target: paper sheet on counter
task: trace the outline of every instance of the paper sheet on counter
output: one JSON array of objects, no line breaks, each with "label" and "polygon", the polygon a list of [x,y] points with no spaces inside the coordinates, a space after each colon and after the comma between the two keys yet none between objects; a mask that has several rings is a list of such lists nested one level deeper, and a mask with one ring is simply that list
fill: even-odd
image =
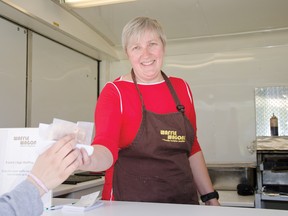
[{"label": "paper sheet on counter", "polygon": [[[74,123],[59,119],[54,119],[52,124],[46,124],[40,123],[38,128],[0,128],[0,195],[10,191],[18,184],[24,180],[25,180],[28,174],[31,170],[38,156],[50,146],[59,139],[68,134],[75,133],[78,142],[82,144],[90,146],[93,132],[94,124],[90,122],[80,122]],[[50,191],[41,198],[44,204],[44,208],[50,208],[52,201],[52,192]]]},{"label": "paper sheet on counter", "polygon": [[[0,195],[4,193],[8,192],[13,189],[16,185],[25,180],[28,174],[31,170],[39,154],[40,150],[44,148],[45,144],[39,141],[39,128],[1,128],[0,131]],[[41,197],[45,208],[46,207],[50,206],[52,201],[52,192],[50,191]]]}]

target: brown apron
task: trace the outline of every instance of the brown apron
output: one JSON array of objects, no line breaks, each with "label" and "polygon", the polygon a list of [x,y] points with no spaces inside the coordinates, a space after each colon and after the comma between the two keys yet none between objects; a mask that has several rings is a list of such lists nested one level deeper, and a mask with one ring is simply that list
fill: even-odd
[{"label": "brown apron", "polygon": [[142,104],[142,121],[138,132],[132,144],[126,148],[119,150],[119,157],[114,167],[113,182],[113,192],[115,200],[128,201],[158,202],[165,203],[199,204],[198,199],[197,192],[192,173],[188,159],[194,138],[194,129],[184,113],[185,109],[180,103],[175,91],[167,76],[161,72],[168,86],[177,106],[178,112],[166,114],[157,114],[146,110],[141,93],[137,85],[134,73],[132,69],[132,77],[140,97]]}]

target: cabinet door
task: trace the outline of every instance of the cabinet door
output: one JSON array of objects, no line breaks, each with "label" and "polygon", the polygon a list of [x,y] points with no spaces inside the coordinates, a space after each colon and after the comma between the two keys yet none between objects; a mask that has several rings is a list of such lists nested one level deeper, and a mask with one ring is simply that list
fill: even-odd
[{"label": "cabinet door", "polygon": [[0,31],[1,35],[0,44],[0,99],[0,127],[25,127],[26,100],[26,52],[27,30],[8,21],[4,19],[0,18]]},{"label": "cabinet door", "polygon": [[35,33],[32,33],[31,41],[32,45],[31,54],[32,52],[31,79],[31,111],[29,107],[28,112],[31,113],[31,119],[28,117],[32,127],[38,127],[39,123],[51,123],[54,117],[74,122],[81,121],[94,121],[94,111],[97,98],[98,61],[82,54],[76,51],[66,47],[56,42]]}]

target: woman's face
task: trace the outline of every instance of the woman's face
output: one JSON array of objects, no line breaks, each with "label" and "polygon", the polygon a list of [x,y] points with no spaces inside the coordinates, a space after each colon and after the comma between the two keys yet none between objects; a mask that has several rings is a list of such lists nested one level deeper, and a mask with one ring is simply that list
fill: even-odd
[{"label": "woman's face", "polygon": [[147,31],[138,38],[136,37],[132,38],[128,41],[127,52],[128,57],[138,81],[143,82],[156,82],[162,80],[161,72],[162,64],[163,64],[164,48],[162,42],[157,34],[150,31]]}]

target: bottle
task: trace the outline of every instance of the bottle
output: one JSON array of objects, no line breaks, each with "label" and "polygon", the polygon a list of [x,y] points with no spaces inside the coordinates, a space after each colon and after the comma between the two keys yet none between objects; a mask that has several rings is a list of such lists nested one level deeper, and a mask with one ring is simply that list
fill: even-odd
[{"label": "bottle", "polygon": [[278,136],[278,119],[274,114],[273,112],[273,115],[270,119],[270,126],[271,136]]}]

